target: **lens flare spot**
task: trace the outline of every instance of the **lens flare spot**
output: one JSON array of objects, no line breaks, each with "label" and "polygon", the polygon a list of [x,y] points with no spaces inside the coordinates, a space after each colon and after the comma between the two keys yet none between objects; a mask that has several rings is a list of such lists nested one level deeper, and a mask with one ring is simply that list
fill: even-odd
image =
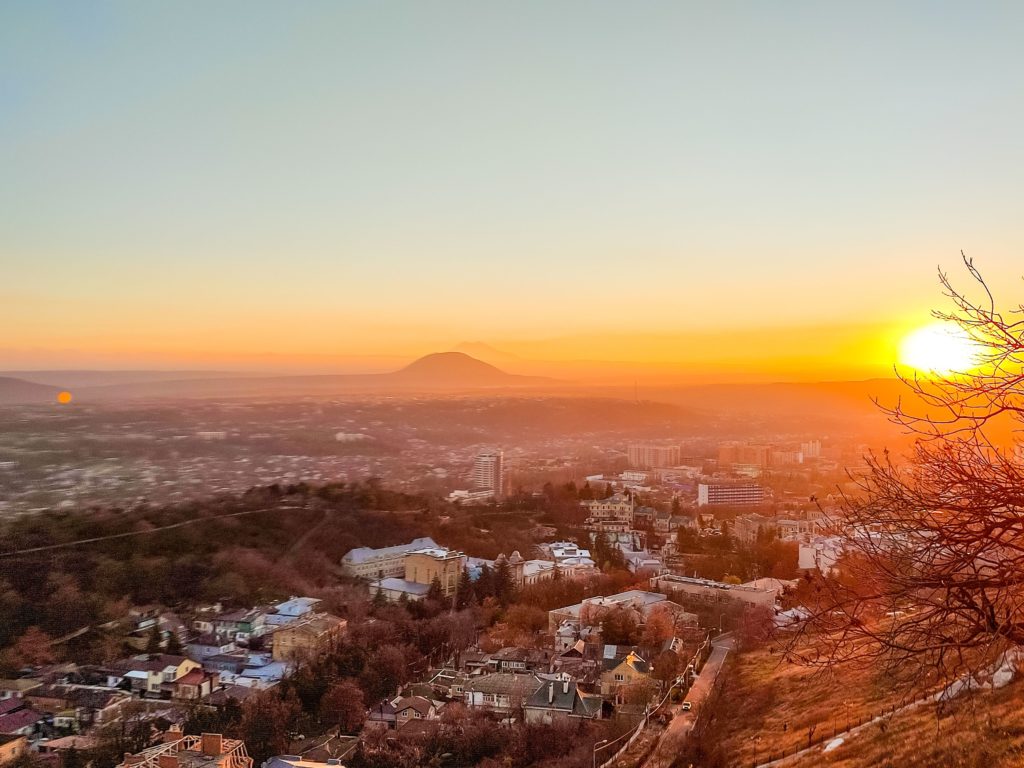
[{"label": "lens flare spot", "polygon": [[61,404],[67,404],[71,402],[73,398],[71,393],[67,391],[61,391],[57,396],[57,401]]}]

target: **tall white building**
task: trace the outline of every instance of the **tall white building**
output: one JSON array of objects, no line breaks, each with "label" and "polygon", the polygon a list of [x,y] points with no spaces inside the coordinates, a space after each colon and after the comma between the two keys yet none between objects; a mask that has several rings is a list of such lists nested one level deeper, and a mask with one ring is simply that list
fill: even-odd
[{"label": "tall white building", "polygon": [[503,455],[502,451],[492,451],[479,454],[474,461],[471,478],[474,489],[491,491],[497,499],[503,495],[504,483],[504,476]]}]

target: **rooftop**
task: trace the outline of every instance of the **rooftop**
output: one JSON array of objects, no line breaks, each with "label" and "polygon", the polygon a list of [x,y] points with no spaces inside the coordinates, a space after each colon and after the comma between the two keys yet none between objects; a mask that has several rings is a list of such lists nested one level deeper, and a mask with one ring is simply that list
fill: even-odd
[{"label": "rooftop", "polygon": [[342,561],[351,564],[359,564],[367,562],[373,559],[403,554],[415,550],[427,548],[435,548],[439,546],[431,537],[420,537],[408,543],[375,549],[367,547],[362,547],[351,550],[343,556]]}]

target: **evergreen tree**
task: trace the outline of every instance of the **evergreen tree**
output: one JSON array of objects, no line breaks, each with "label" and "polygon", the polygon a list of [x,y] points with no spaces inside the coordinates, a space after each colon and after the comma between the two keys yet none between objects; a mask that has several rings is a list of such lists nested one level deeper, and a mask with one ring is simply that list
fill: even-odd
[{"label": "evergreen tree", "polygon": [[387,604],[387,600],[380,585],[378,585],[372,601],[373,606],[377,608],[381,608]]},{"label": "evergreen tree", "polygon": [[147,643],[146,650],[147,654],[158,654],[161,652],[162,640],[162,634],[158,624],[154,624],[151,629]]},{"label": "evergreen tree", "polygon": [[426,597],[428,600],[440,603],[445,603],[445,597],[440,579],[436,575],[431,582]]},{"label": "evergreen tree", "polygon": [[508,563],[505,559],[501,559],[496,563],[496,567],[494,573],[494,595],[498,600],[501,605],[506,606],[511,602],[514,595],[515,586],[512,576],[511,569]]},{"label": "evergreen tree", "polygon": [[182,645],[179,637],[177,633],[171,630],[168,637],[166,649],[166,653],[173,655],[182,655]]},{"label": "evergreen tree", "polygon": [[475,595],[478,601],[482,602],[485,598],[494,596],[494,572],[489,565],[485,564],[481,566],[481,571],[474,587]]},{"label": "evergreen tree", "polygon": [[455,599],[455,607],[460,610],[469,606],[475,602],[474,585],[470,577],[468,568],[464,567],[459,577]]}]

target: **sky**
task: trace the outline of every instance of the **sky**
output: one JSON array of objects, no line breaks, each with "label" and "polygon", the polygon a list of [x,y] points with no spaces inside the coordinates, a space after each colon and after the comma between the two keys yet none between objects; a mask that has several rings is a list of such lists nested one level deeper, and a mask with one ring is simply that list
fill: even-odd
[{"label": "sky", "polygon": [[889,370],[900,338],[943,304],[935,272],[940,265],[957,276],[961,248],[977,261],[1001,299],[1014,306],[1023,299],[1024,127],[1024,6],[1018,3],[438,2],[247,2],[1,3],[0,14],[0,369],[91,367],[208,367],[312,370],[375,369],[472,340],[525,360],[623,362],[710,375],[727,372],[785,378],[864,377]]}]

